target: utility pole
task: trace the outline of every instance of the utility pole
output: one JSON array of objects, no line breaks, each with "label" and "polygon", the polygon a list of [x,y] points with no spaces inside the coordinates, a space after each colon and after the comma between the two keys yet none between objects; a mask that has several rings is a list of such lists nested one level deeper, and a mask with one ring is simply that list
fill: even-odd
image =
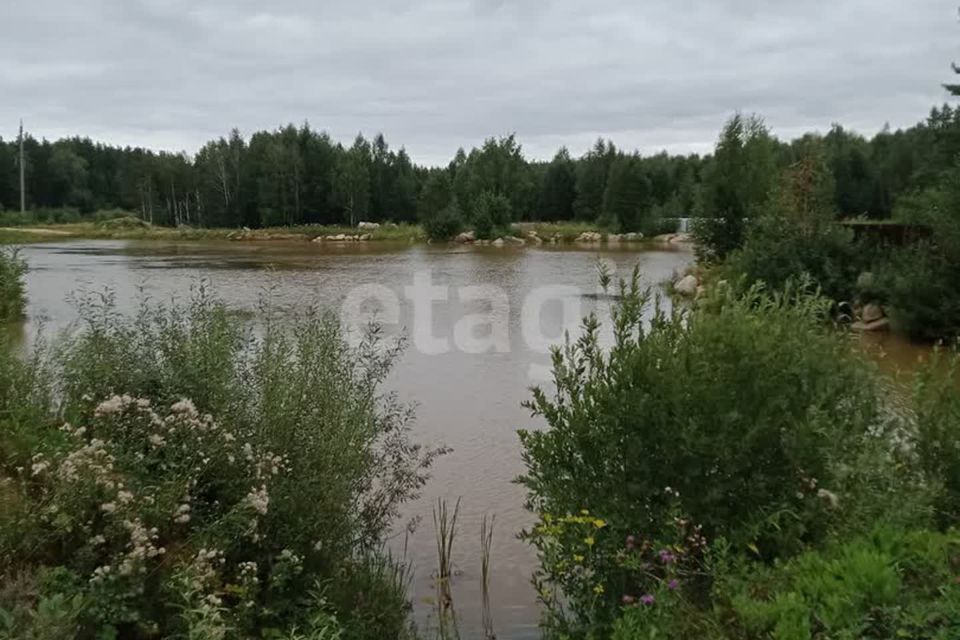
[{"label": "utility pole", "polygon": [[25,163],[24,144],[23,123],[21,118],[20,122],[19,133],[19,170],[20,192],[20,209],[21,213],[25,213],[26,208],[25,205],[26,200],[25,195]]}]

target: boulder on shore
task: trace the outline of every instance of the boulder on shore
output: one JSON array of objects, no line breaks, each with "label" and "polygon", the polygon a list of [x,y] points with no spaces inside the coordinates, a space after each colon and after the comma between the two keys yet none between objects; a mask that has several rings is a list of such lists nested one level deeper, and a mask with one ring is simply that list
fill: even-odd
[{"label": "boulder on shore", "polygon": [[637,232],[628,232],[630,233],[623,234],[622,238],[626,241],[630,242],[643,240],[644,236],[643,233]]},{"label": "boulder on shore", "polygon": [[860,318],[863,323],[871,323],[886,317],[881,306],[875,303],[871,303],[864,306],[861,311]]},{"label": "boulder on shore", "polygon": [[493,246],[498,247],[503,247],[505,243],[503,239],[502,238],[498,238],[491,242],[492,247]]},{"label": "boulder on shore", "polygon": [[884,331],[889,329],[890,323],[889,318],[884,317],[870,322],[859,321],[852,324],[850,329],[860,332],[869,332]]},{"label": "boulder on shore", "polygon": [[380,228],[380,223],[362,221],[358,225],[358,229],[367,229],[372,230]]},{"label": "boulder on shore", "polygon": [[475,242],[476,238],[475,232],[471,230],[472,231],[463,232],[459,234],[455,237],[455,241],[462,244],[470,243]]},{"label": "boulder on shore", "polygon": [[600,242],[602,239],[602,235],[597,232],[583,232],[576,238],[576,242],[587,243]]},{"label": "boulder on shore", "polygon": [[526,241],[522,238],[514,236],[507,236],[506,240],[511,243],[518,245],[525,245]]},{"label": "boulder on shore", "polygon": [[673,287],[675,292],[684,296],[691,297],[696,295],[699,284],[697,278],[693,275],[688,275],[675,282]]}]

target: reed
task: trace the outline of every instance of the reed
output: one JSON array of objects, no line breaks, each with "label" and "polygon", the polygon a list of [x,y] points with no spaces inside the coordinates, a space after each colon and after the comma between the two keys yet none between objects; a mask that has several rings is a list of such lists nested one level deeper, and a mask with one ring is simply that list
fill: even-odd
[{"label": "reed", "polygon": [[493,626],[493,620],[489,594],[489,582],[492,548],[492,542],[495,520],[495,515],[488,517],[485,513],[481,522],[480,532],[481,560],[482,624],[484,640],[495,640],[496,636]]}]

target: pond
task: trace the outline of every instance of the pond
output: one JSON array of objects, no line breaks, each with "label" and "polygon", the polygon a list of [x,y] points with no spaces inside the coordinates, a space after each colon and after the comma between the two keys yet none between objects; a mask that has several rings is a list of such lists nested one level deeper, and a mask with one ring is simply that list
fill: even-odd
[{"label": "pond", "polygon": [[405,547],[415,569],[412,592],[421,629],[430,625],[431,573],[436,563],[431,510],[437,499],[463,500],[453,558],[456,570],[454,597],[462,638],[480,637],[480,521],[484,514],[495,515],[490,596],[496,632],[503,638],[537,637],[538,612],[530,580],[535,561],[530,549],[515,537],[532,519],[523,507],[524,491],[512,481],[522,470],[516,429],[539,427],[520,403],[529,397],[529,386],[549,382],[549,346],[562,341],[564,331],[575,331],[583,315],[596,309],[603,316],[610,304],[598,294],[597,261],[601,258],[615,276],[626,276],[639,264],[644,282],[655,287],[692,262],[692,254],[684,247],[471,247],[447,245],[393,245],[384,243],[316,244],[301,242],[219,243],[137,241],[67,241],[25,246],[21,255],[29,262],[27,340],[42,327],[47,336],[69,327],[77,315],[70,296],[112,290],[122,312],[134,312],[141,298],[186,301],[192,287],[204,282],[233,309],[253,315],[263,300],[291,312],[317,305],[338,311],[348,323],[359,325],[371,317],[379,318],[388,334],[407,336],[409,344],[388,384],[403,400],[417,404],[416,437],[425,444],[450,446],[454,451],[438,461],[421,500],[409,507],[405,517],[423,520],[405,545],[402,533],[391,544],[396,551]]}]

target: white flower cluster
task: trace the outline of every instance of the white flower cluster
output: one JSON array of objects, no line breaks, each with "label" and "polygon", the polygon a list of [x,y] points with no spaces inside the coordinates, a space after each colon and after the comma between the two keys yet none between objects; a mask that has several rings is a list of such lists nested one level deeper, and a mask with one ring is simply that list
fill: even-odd
[{"label": "white flower cluster", "polygon": [[267,515],[270,500],[266,484],[257,489],[252,489],[245,499],[253,510],[261,515]]},{"label": "white flower cluster", "polygon": [[129,407],[137,404],[137,401],[129,395],[126,394],[122,395],[115,395],[97,405],[94,411],[94,417],[104,417],[116,415],[121,413]]},{"label": "white flower cluster", "polygon": [[155,527],[147,529],[139,519],[124,521],[123,525],[130,535],[129,549],[118,566],[118,574],[125,576],[131,575],[136,572],[146,573],[146,560],[166,554],[165,548],[157,546],[158,531]]}]

